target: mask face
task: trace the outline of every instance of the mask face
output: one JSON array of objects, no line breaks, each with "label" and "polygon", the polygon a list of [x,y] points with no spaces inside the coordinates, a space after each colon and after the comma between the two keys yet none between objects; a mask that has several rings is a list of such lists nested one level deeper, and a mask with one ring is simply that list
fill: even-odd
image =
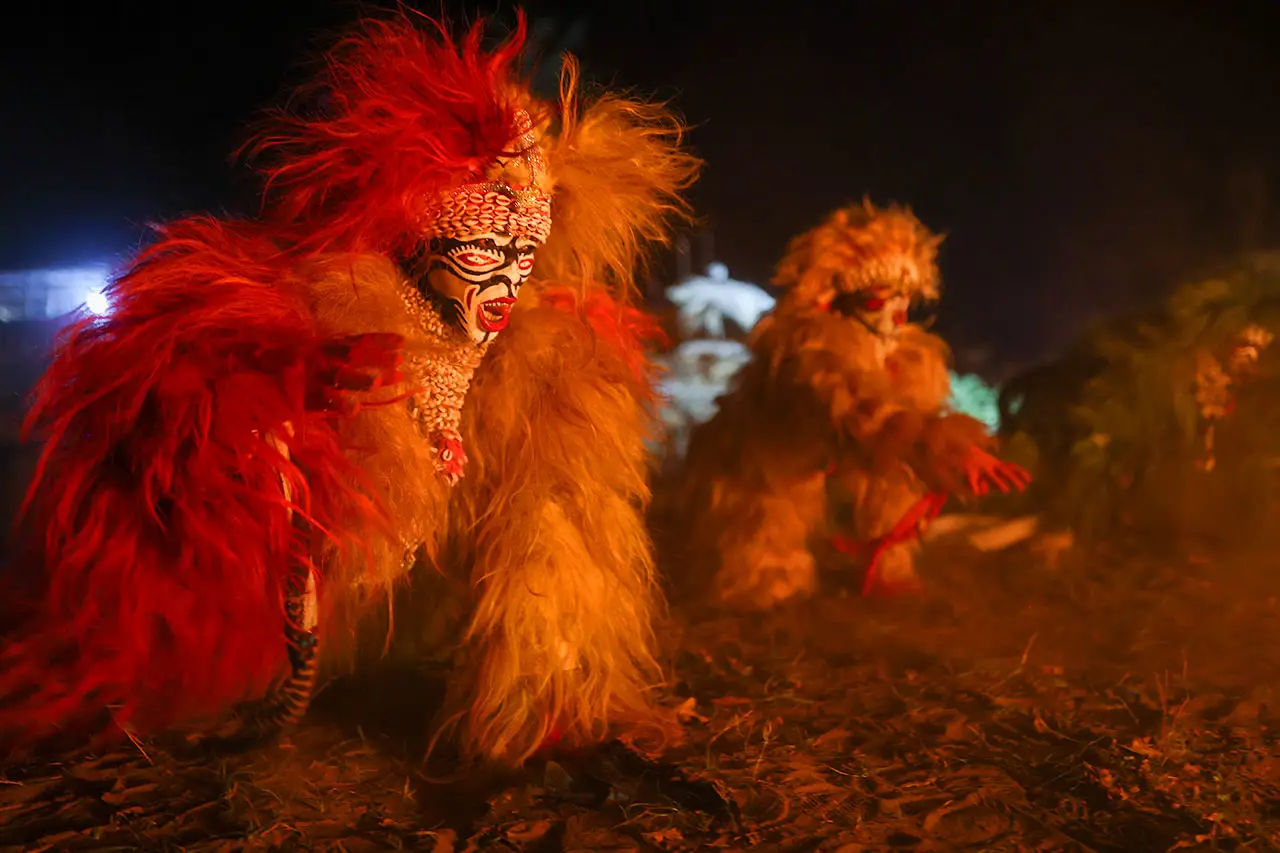
[{"label": "mask face", "polygon": [[425,283],[441,304],[446,321],[451,321],[477,344],[489,343],[507,326],[520,289],[532,271],[537,242],[523,237],[514,239],[510,235],[497,233],[476,233],[454,238],[436,238],[431,241],[425,259]]},{"label": "mask face", "polygon": [[910,295],[885,285],[877,285],[857,291],[840,293],[831,303],[831,310],[856,320],[877,336],[886,339],[894,338],[906,323],[911,300]]}]

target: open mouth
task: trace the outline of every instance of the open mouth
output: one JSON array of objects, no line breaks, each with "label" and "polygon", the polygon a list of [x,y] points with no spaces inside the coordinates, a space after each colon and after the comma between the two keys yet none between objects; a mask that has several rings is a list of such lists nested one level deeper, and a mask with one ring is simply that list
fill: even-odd
[{"label": "open mouth", "polygon": [[477,312],[477,323],[484,332],[499,332],[506,328],[510,319],[510,312],[515,299],[511,297],[502,297],[496,299],[488,300],[481,303]]}]

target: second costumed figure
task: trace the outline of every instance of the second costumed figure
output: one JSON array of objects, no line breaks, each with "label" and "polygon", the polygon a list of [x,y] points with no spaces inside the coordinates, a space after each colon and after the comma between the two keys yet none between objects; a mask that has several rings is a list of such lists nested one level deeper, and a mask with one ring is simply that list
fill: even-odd
[{"label": "second costumed figure", "polygon": [[947,409],[950,387],[946,342],[907,319],[912,301],[936,299],[940,290],[936,256],[939,241],[905,208],[879,209],[867,202],[835,211],[822,224],[792,240],[772,282],[785,290],[774,311],[757,325],[751,340],[752,361],[735,377],[715,416],[693,432],[678,494],[689,557],[714,564],[713,596],[724,604],[763,609],[816,589],[815,537],[828,535],[831,498],[839,492],[852,504],[851,534],[832,537],[837,548],[855,554],[866,568],[865,592],[903,592],[920,586],[913,562],[920,530],[952,494],[966,499],[996,489],[1025,488],[1027,473],[990,455],[993,442],[982,422]]}]

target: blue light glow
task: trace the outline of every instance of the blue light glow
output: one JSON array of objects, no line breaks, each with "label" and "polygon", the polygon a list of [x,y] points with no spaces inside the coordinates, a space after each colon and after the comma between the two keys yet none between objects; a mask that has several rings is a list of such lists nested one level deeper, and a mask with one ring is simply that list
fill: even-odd
[{"label": "blue light glow", "polygon": [[106,263],[52,268],[0,271],[0,321],[42,320],[60,318],[70,319],[85,312],[100,316],[110,311],[110,300],[105,297],[111,271]]}]

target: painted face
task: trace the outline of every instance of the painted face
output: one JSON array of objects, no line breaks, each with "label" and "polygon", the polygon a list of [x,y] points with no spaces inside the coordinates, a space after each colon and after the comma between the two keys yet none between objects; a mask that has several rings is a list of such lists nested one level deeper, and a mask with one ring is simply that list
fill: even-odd
[{"label": "painted face", "polygon": [[883,338],[893,338],[906,323],[911,300],[909,295],[888,286],[875,286],[854,292],[845,292],[836,296],[831,304],[831,310],[857,320],[873,333]]},{"label": "painted face", "polygon": [[511,310],[518,297],[520,289],[532,271],[537,242],[523,237],[514,239],[508,234],[479,233],[461,238],[437,238],[431,241],[426,258],[426,283],[445,310],[446,319],[452,319],[477,345],[492,341],[508,324]]}]

